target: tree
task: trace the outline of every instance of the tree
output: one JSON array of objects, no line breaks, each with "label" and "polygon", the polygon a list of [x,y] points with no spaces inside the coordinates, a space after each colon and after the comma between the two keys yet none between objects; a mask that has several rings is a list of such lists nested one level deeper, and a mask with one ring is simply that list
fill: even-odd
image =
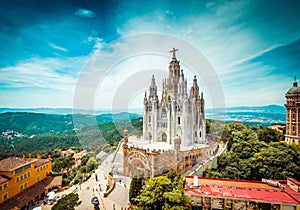
[{"label": "tree", "polygon": [[62,170],[66,169],[68,176],[69,174],[69,169],[72,168],[72,167],[75,163],[75,161],[72,155],[70,155],[66,157],[61,157],[57,158],[53,167],[53,171],[57,172],[61,172]]},{"label": "tree", "polygon": [[144,176],[142,175],[140,176],[134,176],[131,182],[130,186],[129,195],[129,199],[130,203],[135,204],[136,206],[137,202],[135,200],[135,198],[139,195],[142,188],[144,184],[145,180]]},{"label": "tree", "polygon": [[281,179],[285,179],[289,177],[293,177],[300,180],[300,155],[299,146],[295,145],[287,145],[286,143],[278,142],[282,136],[280,133],[267,128],[247,126],[241,123],[230,123],[225,125],[224,135],[230,144],[228,148],[228,152],[224,153],[218,157],[218,166],[217,170],[206,170],[204,175],[208,177],[219,177],[236,179],[261,180],[261,178]]},{"label": "tree", "polygon": [[97,166],[98,165],[95,159],[96,158],[91,157],[91,159],[90,157],[86,164],[86,171],[89,172],[95,169]]},{"label": "tree", "polygon": [[222,135],[224,128],[224,123],[223,123],[220,121],[216,120],[212,120],[210,124],[210,133],[213,134],[220,136],[222,136]]},{"label": "tree", "polygon": [[191,203],[189,197],[184,194],[184,179],[180,176],[176,176],[172,182],[168,177],[164,176],[159,176],[161,177],[156,177],[149,180],[145,184],[142,188],[141,192],[135,200],[137,203],[137,209],[150,210],[166,210],[173,209],[171,210],[180,209],[190,209]]},{"label": "tree", "polygon": [[79,196],[77,195],[79,194],[71,193],[67,195],[63,198],[62,198],[59,200],[57,202],[51,209],[52,210],[63,210],[61,209],[68,210],[73,210],[76,208],[74,207],[78,205]]},{"label": "tree", "polygon": [[273,129],[268,128],[260,127],[257,132],[258,134],[258,139],[261,141],[263,141],[267,143],[274,142],[278,142],[283,139],[284,139],[284,138],[283,134],[278,131],[277,131]]}]

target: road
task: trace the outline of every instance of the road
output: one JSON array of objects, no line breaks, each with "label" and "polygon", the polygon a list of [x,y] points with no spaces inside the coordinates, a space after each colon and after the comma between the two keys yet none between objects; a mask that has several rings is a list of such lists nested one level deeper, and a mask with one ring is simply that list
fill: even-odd
[{"label": "road", "polygon": [[[80,185],[73,186],[67,190],[56,193],[60,197],[70,193],[74,191],[79,194],[79,201],[83,202],[78,206],[74,208],[77,210],[82,210],[95,209],[91,203],[92,197],[97,196],[99,200],[100,204],[99,206],[101,210],[124,210],[127,205],[128,201],[128,196],[130,183],[127,178],[126,181],[117,182],[114,191],[106,198],[103,197],[104,190],[106,189],[107,181],[104,174],[107,173],[100,166],[91,177],[90,179]],[[42,205],[42,210],[51,210],[52,205],[48,204],[46,205]],[[98,181],[94,178],[97,173]]]}]

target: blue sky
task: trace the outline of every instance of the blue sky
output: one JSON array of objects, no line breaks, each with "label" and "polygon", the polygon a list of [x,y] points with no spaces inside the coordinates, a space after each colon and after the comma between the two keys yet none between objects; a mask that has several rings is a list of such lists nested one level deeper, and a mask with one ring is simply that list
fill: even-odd
[{"label": "blue sky", "polygon": [[[177,37],[197,47],[211,63],[219,79],[224,93],[226,106],[284,104],[284,94],[292,86],[294,74],[300,78],[300,2],[296,0],[286,1],[249,0],[241,1],[105,1],[89,0],[85,1],[77,0],[70,1],[58,0],[49,1],[31,0],[15,0],[7,1],[1,0],[0,15],[0,41],[1,45],[0,60],[0,93],[1,107],[73,107],[73,99],[78,79],[95,53],[108,53],[112,56],[123,48],[116,48],[111,51],[104,50],[107,45],[112,42],[117,46],[119,40],[127,36],[150,32],[162,33]],[[119,83],[128,73],[137,74],[143,67],[143,59],[130,59],[114,67],[119,70],[111,71],[112,77],[107,76],[108,80],[103,91],[97,91],[98,95],[103,93],[104,100],[95,94],[95,108],[110,108],[115,95],[120,94]],[[152,62],[162,62],[158,64],[144,64],[149,68],[168,70],[168,63],[161,59],[151,58]],[[144,90],[137,90],[137,98],[133,106],[139,106],[139,100]],[[133,44],[130,48],[137,48],[144,47],[146,52],[148,47]],[[189,53],[178,50],[178,56]],[[156,44],[161,45],[159,38]],[[177,43],[172,43],[175,48]]]}]

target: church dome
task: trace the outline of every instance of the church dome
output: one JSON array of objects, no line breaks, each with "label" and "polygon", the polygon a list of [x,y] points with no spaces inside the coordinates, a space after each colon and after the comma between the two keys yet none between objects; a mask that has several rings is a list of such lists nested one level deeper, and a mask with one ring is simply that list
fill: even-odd
[{"label": "church dome", "polygon": [[300,94],[300,87],[293,87],[289,89],[287,93],[290,94]]},{"label": "church dome", "polygon": [[300,94],[300,87],[298,87],[296,79],[295,80],[293,84],[293,88],[292,86],[288,91],[287,94]]}]

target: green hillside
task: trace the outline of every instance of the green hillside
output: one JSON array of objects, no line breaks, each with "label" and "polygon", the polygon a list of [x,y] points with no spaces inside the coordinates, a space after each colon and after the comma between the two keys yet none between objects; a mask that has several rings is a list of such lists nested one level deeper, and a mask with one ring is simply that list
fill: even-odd
[{"label": "green hillside", "polygon": [[11,131],[16,131],[20,133],[28,135],[37,134],[55,134],[55,135],[59,134],[68,133],[72,132],[73,128],[73,124],[72,115],[53,115],[49,114],[31,113],[24,113],[6,113],[0,114],[0,132]]}]

